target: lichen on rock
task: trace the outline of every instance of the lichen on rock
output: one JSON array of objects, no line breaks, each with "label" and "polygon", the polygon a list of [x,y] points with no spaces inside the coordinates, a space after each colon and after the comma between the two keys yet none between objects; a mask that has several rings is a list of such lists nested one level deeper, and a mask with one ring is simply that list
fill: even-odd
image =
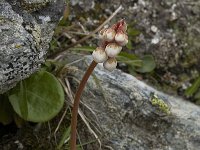
[{"label": "lichen on rock", "polygon": [[36,11],[42,8],[43,7],[44,7],[49,3],[53,1],[51,0],[21,0],[21,5],[23,8],[24,9],[30,12]]},{"label": "lichen on rock", "polygon": [[[42,62],[44,62],[46,52],[49,46],[49,42],[50,42],[53,35],[54,28],[55,28],[62,15],[62,12],[64,8],[64,0],[35,0],[0,0],[0,38],[1,36],[0,45],[0,93],[3,93],[14,86],[17,82],[27,77],[39,69]],[[27,11],[25,5],[31,5],[34,11]],[[48,21],[43,20],[45,17],[49,17]],[[22,1],[24,2],[22,7]],[[37,7],[40,5],[41,7]]]}]

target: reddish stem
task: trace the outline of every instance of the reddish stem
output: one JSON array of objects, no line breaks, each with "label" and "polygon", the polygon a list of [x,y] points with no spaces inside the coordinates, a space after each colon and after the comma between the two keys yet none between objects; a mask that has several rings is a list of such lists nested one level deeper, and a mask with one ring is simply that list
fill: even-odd
[{"label": "reddish stem", "polygon": [[71,125],[71,129],[70,146],[70,150],[76,150],[76,134],[77,122],[78,110],[80,101],[80,97],[81,97],[83,91],[88,79],[92,73],[97,64],[95,61],[92,61],[81,81],[75,96],[73,108],[72,113]]}]

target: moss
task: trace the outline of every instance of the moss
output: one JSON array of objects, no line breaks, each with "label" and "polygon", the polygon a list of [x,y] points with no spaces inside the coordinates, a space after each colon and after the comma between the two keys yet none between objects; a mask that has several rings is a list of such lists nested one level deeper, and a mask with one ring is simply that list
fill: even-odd
[{"label": "moss", "polygon": [[22,45],[17,44],[16,43],[15,48],[22,48]]},{"label": "moss", "polygon": [[161,111],[167,114],[168,116],[170,113],[170,106],[169,108],[168,104],[165,103],[164,100],[161,99],[156,96],[158,95],[153,94],[151,100],[151,104],[154,106],[158,107],[160,110]]}]

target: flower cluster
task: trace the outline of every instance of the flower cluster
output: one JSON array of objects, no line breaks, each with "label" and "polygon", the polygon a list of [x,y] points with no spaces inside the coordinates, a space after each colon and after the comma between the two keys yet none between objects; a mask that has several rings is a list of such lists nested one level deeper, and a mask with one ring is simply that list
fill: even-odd
[{"label": "flower cluster", "polygon": [[112,71],[116,68],[117,64],[117,61],[115,57],[119,54],[122,49],[122,46],[125,46],[128,42],[128,37],[126,33],[127,27],[127,26],[124,20],[120,20],[119,22],[113,25],[109,28],[101,30],[99,33],[99,38],[101,39],[101,43],[99,47],[96,48],[96,50],[94,50],[92,54],[93,58],[96,63],[103,63],[104,68],[110,71]]}]

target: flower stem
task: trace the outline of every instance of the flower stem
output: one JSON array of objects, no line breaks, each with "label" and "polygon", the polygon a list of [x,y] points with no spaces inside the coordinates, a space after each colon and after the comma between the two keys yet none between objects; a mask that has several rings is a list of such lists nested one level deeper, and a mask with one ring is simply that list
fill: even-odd
[{"label": "flower stem", "polygon": [[73,108],[72,113],[71,125],[71,129],[70,146],[70,150],[76,150],[76,132],[77,122],[78,110],[80,101],[80,97],[81,97],[83,91],[88,79],[92,73],[97,64],[95,61],[92,61],[92,62],[88,68],[81,81],[75,96]]}]

